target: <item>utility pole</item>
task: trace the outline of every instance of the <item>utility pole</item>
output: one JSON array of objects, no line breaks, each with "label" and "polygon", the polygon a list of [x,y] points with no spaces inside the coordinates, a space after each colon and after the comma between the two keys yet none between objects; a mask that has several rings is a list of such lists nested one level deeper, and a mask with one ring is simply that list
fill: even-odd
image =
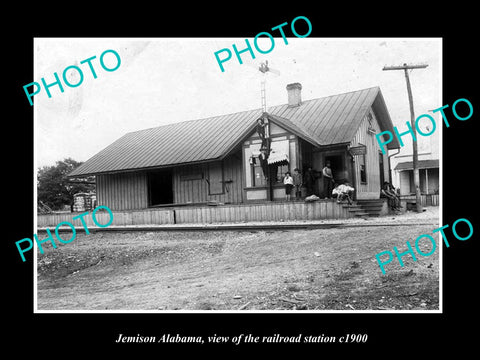
[{"label": "utility pole", "polygon": [[[384,66],[383,70],[404,70],[406,80],[409,103],[410,107],[411,123],[411,127],[414,135],[414,139],[417,139],[417,136],[415,124],[415,118],[414,111],[413,100],[408,70],[413,69],[422,69],[428,66],[427,64],[407,65],[405,62],[402,66]],[[416,212],[422,212],[423,210],[421,203],[420,181],[418,165],[418,157],[417,142],[412,140],[413,150],[413,167],[414,181],[416,200]]]}]

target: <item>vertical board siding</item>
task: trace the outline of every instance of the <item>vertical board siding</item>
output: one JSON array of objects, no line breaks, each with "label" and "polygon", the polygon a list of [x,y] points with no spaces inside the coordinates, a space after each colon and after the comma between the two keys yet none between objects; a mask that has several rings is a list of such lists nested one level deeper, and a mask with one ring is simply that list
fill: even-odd
[{"label": "vertical board siding", "polygon": [[[148,225],[174,224],[173,209],[165,210],[161,210],[145,209],[147,210],[133,211],[112,211],[113,215],[112,223],[108,226]],[[37,216],[37,227],[48,227],[53,230],[60,222],[64,221],[72,223],[74,226],[82,228],[83,226],[80,219],[72,219],[80,214],[78,213],[70,213],[66,214],[43,214]],[[106,225],[110,220],[110,216],[108,212],[102,211],[97,211],[95,215],[97,222],[101,225]],[[98,228],[92,218],[90,211],[88,216],[84,216],[85,223],[88,228]]]},{"label": "vertical board siding", "polygon": [[126,173],[99,175],[96,176],[96,188],[98,205],[104,205],[108,207],[112,210],[126,210],[145,209],[148,205],[148,196],[147,177],[145,172],[133,172],[131,173]]},{"label": "vertical board siding", "polygon": [[[438,194],[429,194],[427,195],[421,195],[421,205],[424,206],[439,206],[440,203]],[[415,195],[401,195],[401,200],[405,202],[414,202],[416,199]]]},{"label": "vertical board siding", "polygon": [[[208,168],[202,164],[195,164],[197,165],[183,166],[174,168],[173,175],[173,185],[175,202],[180,204],[193,203],[199,203],[206,202],[207,198],[206,194],[208,190],[206,181],[207,171]],[[183,179],[185,177],[194,176],[199,174],[199,178]]]},{"label": "vertical board siding", "polygon": [[[281,202],[249,205],[241,204],[233,205],[185,207],[164,209],[149,209],[129,211],[113,211],[113,220],[111,226],[147,225],[178,224],[201,224],[226,222],[231,223],[273,221],[294,221],[350,218],[355,216],[341,205],[333,201],[318,201],[313,203],[297,202]],[[70,213],[66,214],[43,214],[37,216],[37,226],[42,227],[48,227],[53,230],[61,221],[67,221],[80,228],[82,224],[80,219],[72,220],[79,213]],[[99,210],[96,214],[97,221],[102,225],[106,224],[110,221],[109,213]],[[88,228],[97,228],[90,215],[84,217]],[[432,195],[430,203],[438,205],[438,195]]]},{"label": "vertical board siding", "polygon": [[[174,168],[173,175],[174,198],[176,204],[186,204],[190,203],[194,204],[205,203],[208,201],[216,201],[222,203],[228,203],[235,204],[243,202],[243,185],[241,152],[228,157],[223,162],[223,178],[226,183],[224,183],[224,190],[223,194],[211,195],[209,193],[208,181],[209,175],[209,168],[208,163],[204,164],[198,164],[186,166],[181,166]],[[186,176],[200,175],[201,178],[191,179],[185,179]]]},{"label": "vertical board siding", "polygon": [[[380,190],[381,186],[380,182],[379,163],[379,147],[374,134],[370,134],[368,131],[369,124],[366,115],[362,121],[360,126],[355,135],[351,143],[351,146],[357,146],[361,144],[366,146],[366,161],[367,183],[361,183],[360,178],[360,168],[358,158],[358,156],[355,157],[355,164],[354,168],[355,172],[357,196],[360,192],[369,193],[374,193],[380,195]],[[371,111],[373,118],[372,124],[376,133],[380,132],[380,127],[373,111]],[[384,155],[384,178],[388,181],[388,156]]]}]

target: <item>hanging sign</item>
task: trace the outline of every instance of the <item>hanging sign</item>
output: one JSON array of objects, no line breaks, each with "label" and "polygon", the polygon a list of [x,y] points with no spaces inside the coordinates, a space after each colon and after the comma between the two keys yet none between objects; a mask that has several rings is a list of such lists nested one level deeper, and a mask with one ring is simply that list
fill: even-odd
[{"label": "hanging sign", "polygon": [[354,156],[362,155],[366,154],[366,146],[364,145],[360,145],[358,146],[352,147],[349,149],[350,153]]}]

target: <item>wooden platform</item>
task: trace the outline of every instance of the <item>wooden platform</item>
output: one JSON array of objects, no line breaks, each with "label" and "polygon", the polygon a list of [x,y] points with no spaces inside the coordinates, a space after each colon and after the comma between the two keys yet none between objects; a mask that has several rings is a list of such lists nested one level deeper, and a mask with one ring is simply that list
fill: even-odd
[{"label": "wooden platform", "polygon": [[[230,205],[178,207],[160,208],[129,211],[113,211],[114,217],[111,225],[139,225],[172,224],[192,224],[233,223],[267,221],[317,220],[324,219],[342,219],[355,217],[355,213],[350,211],[344,204],[339,204],[334,200],[320,200],[309,203],[302,201],[278,202],[269,202],[253,204]],[[62,221],[68,221],[81,227],[81,220],[72,220],[78,213],[65,213],[63,214],[42,214],[37,216],[37,227],[54,227]],[[107,223],[109,219],[108,214],[97,212],[97,220],[102,224]],[[95,227],[91,216],[85,216],[87,227]]]}]

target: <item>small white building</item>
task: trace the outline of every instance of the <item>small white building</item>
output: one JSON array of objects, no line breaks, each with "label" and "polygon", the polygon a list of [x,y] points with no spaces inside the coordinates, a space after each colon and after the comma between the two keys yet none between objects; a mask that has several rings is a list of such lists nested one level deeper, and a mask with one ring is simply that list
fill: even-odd
[{"label": "small white building", "polygon": [[[425,137],[417,135],[418,164],[420,181],[420,189],[422,195],[428,195],[439,194],[440,180],[439,152],[440,144],[441,132],[438,127],[432,135]],[[399,154],[393,155],[395,151],[389,152],[392,172],[392,184],[400,190],[400,195],[415,195],[415,189],[413,175],[413,158],[412,139],[410,135],[406,135],[401,138],[405,145],[400,148]],[[423,132],[428,133],[431,129],[428,128],[429,125],[425,125]],[[400,131],[406,126],[397,125]]]}]

